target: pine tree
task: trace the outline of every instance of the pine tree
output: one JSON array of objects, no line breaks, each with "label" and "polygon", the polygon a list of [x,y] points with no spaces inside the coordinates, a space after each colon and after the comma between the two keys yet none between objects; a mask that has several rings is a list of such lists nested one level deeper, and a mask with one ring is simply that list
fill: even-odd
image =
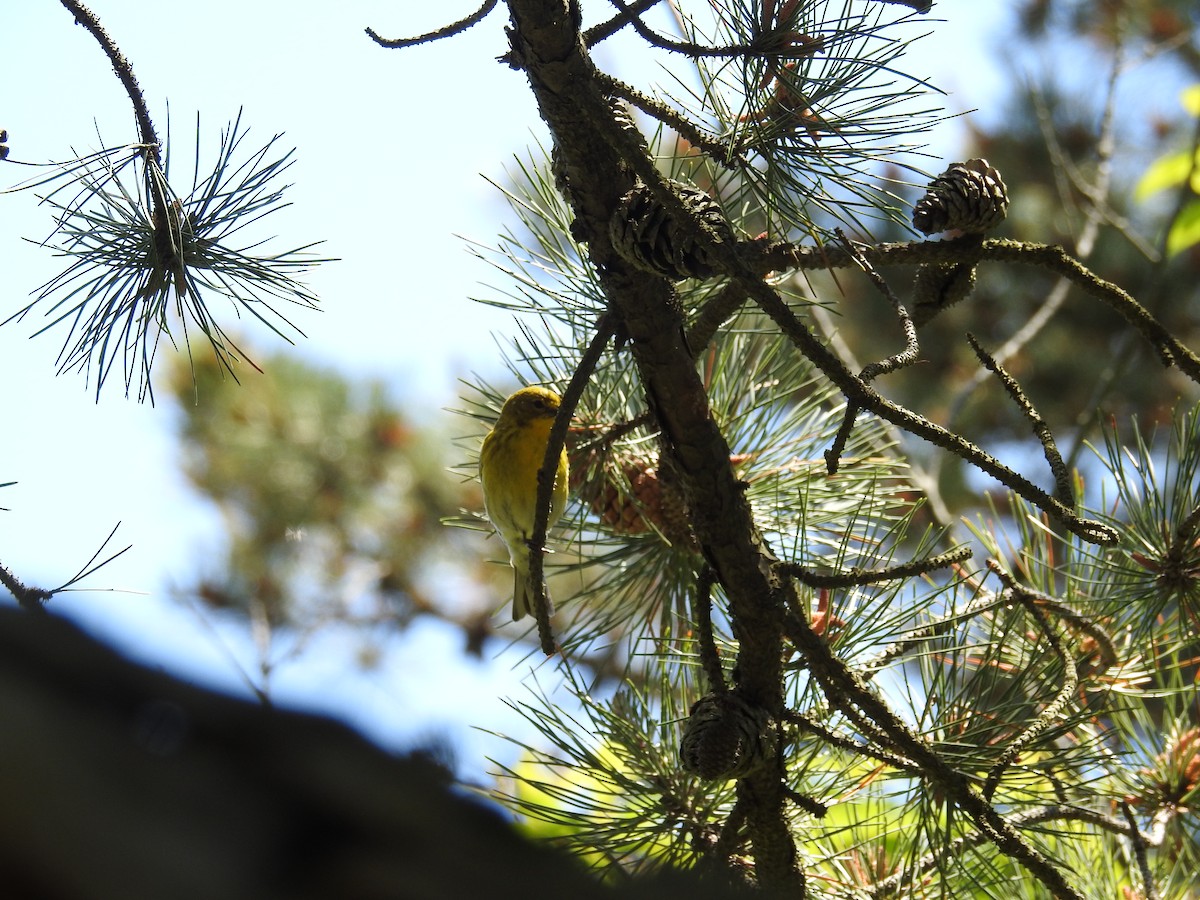
[{"label": "pine tree", "polygon": [[[610,20],[572,0],[509,0],[508,65],[526,76],[553,146],[522,161],[508,197],[521,226],[485,253],[511,278],[503,303],[523,316],[509,362],[519,379],[556,386],[564,398],[547,447],[546,475],[564,444],[571,455],[573,503],[557,532],[545,534],[551,477],[543,477],[542,520],[532,537],[534,574],[552,577],[560,615],[535,602],[537,647],[557,660],[551,677],[575,695],[574,710],[545,688],[512,705],[542,733],[495,795],[612,882],[668,865],[794,897],[1196,897],[1200,834],[1193,809],[1200,784],[1197,654],[1200,625],[1200,412],[1185,403],[1142,424],[1115,418],[1100,429],[1084,397],[1120,398],[1119,365],[1098,374],[1066,325],[1053,354],[1034,353],[1024,328],[997,349],[1004,322],[994,308],[1031,273],[1108,315],[1108,332],[1149,349],[1168,374],[1138,379],[1136,405],[1196,397],[1200,360],[1183,339],[1193,332],[1085,263],[1107,222],[1135,234],[1106,204],[1120,66],[1114,66],[1090,182],[1050,143],[1055,170],[1088,205],[1072,249],[1013,230],[1026,171],[994,154],[919,167],[912,154],[941,114],[929,85],[908,69],[910,46],[931,3],[894,0],[668,3],[670,35],[648,17],[656,0],[617,1]],[[311,299],[291,277],[304,264],[296,252],[262,260],[220,252],[221,227],[279,197],[256,186],[285,163],[256,163],[228,195],[219,176],[185,200],[171,190],[148,115],[139,117],[140,142],[66,169],[82,193],[60,208],[71,267],[38,300],[67,303],[66,368],[124,364],[126,389],[146,379],[168,320],[197,323],[227,371],[235,349],[207,311],[205,273],[228,265],[251,310],[264,298]],[[1033,432],[1032,452],[1003,463],[957,418],[943,425],[928,393],[888,391],[951,341],[994,388],[993,416]],[[630,85],[599,68],[591,51],[623,30],[636,33],[649,57],[672,60],[673,86]],[[988,486],[964,525],[936,473],[945,458]],[[1162,31],[1169,4],[1116,3],[1098,19],[1106,41],[1131,18]],[[456,37],[500,5],[488,0],[474,14],[426,36],[375,42],[397,49]],[[1193,166],[1160,230],[1177,253],[1191,198]],[[477,381],[465,402],[471,417],[489,422],[508,388]],[[79,270],[111,301],[91,315],[93,294],[70,287]],[[1022,6],[1031,33],[1062,3]],[[46,600],[1,570],[7,587],[32,607]],[[242,198],[232,212],[205,216],[215,195]],[[126,165],[137,173],[138,198],[114,186]],[[1159,253],[1155,294],[1179,272]],[[1052,333],[1050,302],[1028,319]],[[98,222],[120,240],[89,243]],[[840,302],[870,296],[878,313]],[[488,529],[477,511],[457,523]],[[1064,455],[1058,436],[1080,430]],[[141,111],[131,71],[122,80]],[[1195,130],[1181,158],[1196,159]],[[1065,384],[1042,403],[1046,382]]]},{"label": "pine tree", "polygon": [[[513,344],[513,370],[529,382],[549,383],[565,396],[547,459],[565,442],[572,456],[573,523],[558,538],[544,564],[559,598],[570,596],[553,622],[539,613],[537,638],[580,704],[573,713],[547,691],[513,705],[538,728],[545,742],[509,771],[498,796],[610,879],[673,864],[801,897],[1192,896],[1199,835],[1188,805],[1200,781],[1195,668],[1200,524],[1197,413],[1179,407],[1169,434],[1111,426],[1089,459],[1104,468],[1100,496],[1088,492],[1055,437],[1064,425],[1045,419],[1003,360],[969,332],[967,346],[1012,413],[1033,431],[1053,487],[1030,460],[1011,468],[961,433],[884,397],[876,385],[924,358],[920,337],[952,307],[969,322],[979,268],[1004,269],[988,288],[1012,282],[1014,270],[1040,270],[1115,313],[1122,329],[1193,383],[1200,359],[1131,295],[1058,246],[989,236],[1009,212],[1008,184],[1020,179],[979,158],[946,166],[939,176],[893,166],[882,173],[925,191],[910,205],[913,230],[943,239],[881,241],[905,227],[898,185],[880,181],[880,161],[912,160],[903,154],[938,117],[923,84],[903,68],[915,4],[819,2],[671,6],[676,35],[656,31],[643,16],[655,4],[617,4],[620,13],[607,22],[585,27],[575,3],[509,2],[511,51],[504,59],[525,73],[554,142],[548,161],[522,163],[509,196],[522,230],[502,240],[493,256],[515,285],[505,304],[529,318]],[[990,479],[989,504],[963,528],[936,509],[931,518],[929,481],[906,466],[914,437]],[[666,51],[690,66],[671,89],[634,87],[599,69],[590,50],[620,29],[635,29],[649,52]],[[891,314],[841,329],[891,348],[867,365],[849,365],[846,343],[821,330],[836,302],[821,276],[877,292]],[[624,664],[616,690],[605,690],[586,665],[602,649]],[[495,412],[502,393],[482,382],[478,401]],[[452,37],[471,21],[413,41]]]}]

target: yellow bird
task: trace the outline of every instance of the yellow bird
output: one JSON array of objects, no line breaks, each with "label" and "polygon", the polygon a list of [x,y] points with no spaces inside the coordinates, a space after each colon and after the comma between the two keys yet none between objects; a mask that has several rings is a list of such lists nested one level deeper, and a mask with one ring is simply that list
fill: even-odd
[{"label": "yellow bird", "polygon": [[[529,540],[534,524],[538,478],[552,426],[562,399],[549,389],[534,386],[520,389],[507,398],[496,424],[484,439],[480,454],[480,473],[487,515],[507,546],[514,575],[513,620],[519,620],[532,610],[534,592],[529,572],[530,556]],[[568,459],[564,448],[557,465],[547,528],[556,523],[565,508],[568,488]],[[553,614],[554,606],[546,592],[547,612]]]}]

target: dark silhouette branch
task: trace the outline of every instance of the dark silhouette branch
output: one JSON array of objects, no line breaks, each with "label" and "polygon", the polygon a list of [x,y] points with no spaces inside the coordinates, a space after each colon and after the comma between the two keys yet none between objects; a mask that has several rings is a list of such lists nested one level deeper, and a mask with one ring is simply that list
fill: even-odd
[{"label": "dark silhouette branch", "polygon": [[606,22],[594,26],[583,33],[584,46],[590,48],[615,34],[643,13],[662,2],[662,0],[639,0]]},{"label": "dark silhouette branch", "polygon": [[31,612],[45,612],[44,605],[53,595],[53,591],[26,585],[5,566],[0,565],[0,583],[10,592],[21,608]]},{"label": "dark silhouette branch", "polygon": [[563,450],[574,411],[606,346],[615,333],[615,317],[610,313],[604,313],[597,322],[592,340],[580,359],[562,396],[559,410],[550,432],[544,458],[538,474],[538,489],[534,521],[529,540],[530,552],[530,577],[534,586],[533,607],[536,616],[540,648],[549,656],[557,650],[547,610],[543,558],[551,499],[559,457]]},{"label": "dark silhouette branch", "polygon": [[[1200,385],[1200,357],[1180,342],[1142,305],[1118,285],[1099,277],[1062,247],[1004,239],[978,240],[968,237],[951,240],[868,245],[860,248],[864,257],[876,265],[917,265],[931,263],[974,263],[991,261],[1033,266],[1059,275],[1118,313],[1157,351],[1164,366],[1174,366]],[[854,261],[846,250],[832,246],[804,246],[785,242],[747,241],[738,249],[743,264],[759,275],[790,269],[809,270],[850,267]]]},{"label": "dark silhouette branch", "polygon": [[369,26],[365,30],[366,34],[380,46],[391,49],[399,49],[418,45],[461,34],[484,19],[497,6],[497,0],[486,0],[483,4],[472,14],[439,29],[415,37],[392,39],[383,38]]},{"label": "dark silhouette branch", "polygon": [[146,101],[129,62],[89,8],[76,0],[60,0],[63,6],[74,16],[76,23],[84,27],[97,41],[108,57],[116,74],[126,91],[132,104],[141,142],[157,164],[161,165],[161,145],[151,119]]}]

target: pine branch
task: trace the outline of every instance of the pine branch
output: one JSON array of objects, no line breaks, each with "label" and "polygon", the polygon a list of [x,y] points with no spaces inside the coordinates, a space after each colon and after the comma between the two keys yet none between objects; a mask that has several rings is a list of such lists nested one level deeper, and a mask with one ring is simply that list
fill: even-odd
[{"label": "pine branch", "polygon": [[626,8],[608,21],[592,27],[583,33],[584,45],[590,48],[615,34],[643,13],[662,2],[662,0],[639,0]]},{"label": "pine branch", "polygon": [[82,25],[97,41],[109,59],[117,76],[130,99],[138,126],[140,140],[155,162],[162,163],[159,155],[161,145],[151,119],[146,101],[129,62],[89,8],[76,0],[59,0],[62,4],[75,18],[76,24]]},{"label": "pine branch", "polygon": [[0,565],[0,582],[12,595],[23,609],[32,612],[44,612],[44,605],[53,595],[53,591],[26,585],[5,566]]},{"label": "pine branch", "polygon": [[530,578],[534,586],[533,607],[536,615],[540,646],[547,655],[554,654],[556,647],[548,616],[543,573],[543,553],[556,470],[573,414],[596,365],[615,332],[614,318],[606,313],[596,324],[593,338],[574,370],[571,380],[562,396],[559,410],[550,432],[544,458],[538,474],[538,489],[533,526],[530,533]]},{"label": "pine branch", "polygon": [[771,288],[760,282],[752,282],[746,287],[758,304],[807,358],[813,361],[847,397],[847,401],[874,413],[907,431],[957,455],[1059,520],[1073,533],[1095,543],[1112,544],[1118,539],[1112,526],[1082,517],[978,447],[956,434],[888,401],[850,372],[836,355],[821,343],[793,313]]},{"label": "pine branch", "polygon": [[982,834],[1002,852],[1021,864],[1059,900],[1086,900],[1052,861],[1030,844],[970,782],[962,773],[956,771],[924,741],[917,735],[840,660],[832,654],[825,643],[802,620],[792,617],[789,635],[810,662],[812,672],[828,695],[848,697],[886,735],[895,751],[910,759],[970,817]]},{"label": "pine branch", "polygon": [[0,564],[0,582],[13,596],[21,607],[27,611],[40,613],[45,611],[45,604],[57,594],[70,590],[83,579],[94,573],[128,551],[132,545],[127,546],[97,563],[97,559],[104,551],[119,527],[118,523],[87,562],[69,579],[55,588],[47,589],[26,585],[6,567]]},{"label": "pine branch", "polygon": [[1009,395],[1029,422],[1042,448],[1055,482],[1055,499],[1066,506],[1073,506],[1075,502],[1070,476],[1048,425],[1022,391],[1018,382],[1004,369],[1000,363],[983,349],[973,334],[967,332],[966,339],[984,367],[995,374]]},{"label": "pine branch", "polygon": [[871,584],[887,581],[898,581],[957,565],[972,556],[972,548],[964,545],[935,556],[918,559],[877,570],[852,569],[844,572],[820,572],[795,563],[780,563],[779,570],[811,587],[822,588],[832,588]]},{"label": "pine branch", "polygon": [[[979,243],[967,237],[954,240],[878,244],[862,248],[863,256],[875,265],[974,263],[986,261],[1004,262],[1035,267],[1059,275],[1118,313],[1157,351],[1164,366],[1174,366],[1200,385],[1200,358],[1170,333],[1159,321],[1123,288],[1098,276],[1062,247],[1004,239],[989,239]],[[754,241],[742,246],[742,258],[751,271],[761,274],[790,269],[805,270],[848,267],[854,263],[848,251],[826,246],[807,247],[785,242]]]},{"label": "pine branch", "polygon": [[409,38],[387,39],[382,37],[370,27],[365,28],[365,33],[380,46],[390,49],[400,49],[427,43],[461,34],[480,22],[497,6],[497,0],[486,0],[473,14],[428,33]]},{"label": "pine branch", "polygon": [[988,560],[988,567],[1004,584],[1009,594],[1017,599],[1035,620],[1062,665],[1062,684],[1055,698],[1047,704],[1037,718],[1007,744],[1001,757],[989,772],[982,789],[983,797],[990,801],[1005,771],[1028,745],[1056,721],[1073,698],[1078,684],[1078,676],[1074,662],[1068,653],[1060,637],[1033,596],[1022,588],[995,560]]}]

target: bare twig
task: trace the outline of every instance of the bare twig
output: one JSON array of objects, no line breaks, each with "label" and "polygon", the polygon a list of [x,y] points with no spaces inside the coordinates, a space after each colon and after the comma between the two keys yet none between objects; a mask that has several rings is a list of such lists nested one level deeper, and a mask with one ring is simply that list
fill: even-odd
[{"label": "bare twig", "polygon": [[35,612],[44,612],[44,604],[53,596],[53,592],[45,589],[27,586],[6,567],[0,564],[0,582],[13,596],[24,610]]},{"label": "bare twig", "polygon": [[1018,600],[1035,620],[1050,644],[1051,648],[1062,664],[1063,670],[1062,684],[1056,696],[1024,730],[1007,744],[1000,758],[993,766],[989,772],[982,790],[984,798],[990,800],[1004,773],[1018,757],[1022,750],[1053,725],[1073,698],[1078,684],[1078,675],[1076,667],[1059,635],[1039,605],[1035,602],[1036,598],[1027,592],[994,560],[987,560],[988,568],[999,577],[1008,589],[1008,594]]},{"label": "bare twig", "polygon": [[969,546],[963,545],[944,553],[907,562],[877,570],[867,570],[855,568],[841,572],[819,572],[792,562],[781,562],[778,567],[780,571],[811,587],[818,588],[837,588],[899,580],[921,575],[958,564],[971,557],[972,551]]},{"label": "bare twig", "polygon": [[399,49],[431,42],[460,34],[484,19],[497,6],[497,0],[487,0],[473,13],[439,29],[415,37],[392,39],[383,38],[369,26],[365,30],[366,34],[380,46],[391,49]]},{"label": "bare twig", "polygon": [[983,349],[973,334],[967,333],[966,338],[983,366],[995,374],[1007,392],[1030,423],[1034,434],[1041,444],[1055,483],[1055,497],[1062,503],[1069,506],[1074,505],[1074,493],[1072,489],[1070,476],[1048,425],[1025,395],[1017,381],[1004,369],[1002,365]]},{"label": "bare twig", "polygon": [[606,22],[594,26],[583,33],[584,46],[590,48],[608,38],[633,21],[635,17],[639,16],[661,2],[661,0],[639,0]]},{"label": "bare twig", "polygon": [[709,689],[714,692],[724,692],[727,688],[719,656],[714,639],[711,619],[712,601],[711,593],[716,580],[716,572],[707,566],[700,574],[697,581],[695,612],[700,663],[708,679]]},{"label": "bare twig", "polygon": [[558,413],[550,432],[544,458],[538,474],[538,487],[534,521],[529,540],[530,554],[530,576],[533,586],[533,607],[536,617],[541,648],[548,656],[555,652],[556,646],[549,620],[543,571],[543,552],[545,545],[551,499],[558,462],[575,409],[608,342],[615,332],[615,317],[610,313],[604,313],[597,322],[595,334],[581,358],[563,395]]},{"label": "bare twig", "polygon": [[1121,809],[1123,815],[1128,826],[1128,836],[1142,881],[1142,893],[1144,900],[1159,900],[1159,896],[1147,855],[1148,841],[1139,829],[1131,807],[1128,802],[1122,802]]},{"label": "bare twig", "polygon": [[89,31],[101,46],[111,63],[115,72],[125,89],[133,106],[141,142],[157,164],[161,164],[160,150],[161,146],[150,116],[146,101],[129,62],[102,26],[95,14],[86,6],[76,0],[60,0],[63,6],[75,17],[75,22]]},{"label": "bare twig", "polygon": [[[868,384],[879,376],[912,364],[916,361],[919,351],[915,327],[906,309],[898,297],[874,267],[863,255],[859,248],[838,228],[835,232],[843,246],[876,287],[889,301],[900,323],[905,340],[905,346],[903,350],[883,360],[870,363],[863,367],[858,376],[861,382]],[[841,426],[830,447],[824,454],[828,472],[833,475],[837,470],[840,458],[852,431],[854,422],[862,407],[848,399]]]},{"label": "bare twig", "polygon": [[745,285],[758,304],[805,356],[813,362],[845,395],[848,403],[854,403],[909,432],[959,456],[1057,519],[1070,531],[1089,541],[1106,545],[1115,543],[1119,536],[1113,527],[1101,522],[1084,518],[978,447],[959,435],[887,400],[850,372],[836,355],[817,339],[770,287],[757,280]]}]

